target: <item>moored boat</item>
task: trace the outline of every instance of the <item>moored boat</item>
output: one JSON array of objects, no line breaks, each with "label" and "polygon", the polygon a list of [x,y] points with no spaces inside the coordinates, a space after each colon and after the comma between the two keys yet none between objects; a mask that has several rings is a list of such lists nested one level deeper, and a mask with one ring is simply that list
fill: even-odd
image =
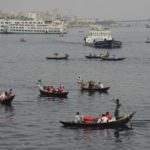
[{"label": "moored boat", "polygon": [[1,99],[0,97],[0,103],[4,105],[11,105],[12,102],[15,96],[16,95],[11,95],[13,96],[8,96],[4,99]]},{"label": "moored boat", "polygon": [[104,123],[90,122],[91,123],[87,122],[83,122],[85,121],[81,122],[67,121],[60,121],[61,124],[65,127],[80,128],[95,128],[102,129],[115,128],[119,128],[126,127],[127,123],[131,120],[135,113],[136,112],[131,112],[133,113],[130,113],[120,117],[118,120],[111,121]]}]

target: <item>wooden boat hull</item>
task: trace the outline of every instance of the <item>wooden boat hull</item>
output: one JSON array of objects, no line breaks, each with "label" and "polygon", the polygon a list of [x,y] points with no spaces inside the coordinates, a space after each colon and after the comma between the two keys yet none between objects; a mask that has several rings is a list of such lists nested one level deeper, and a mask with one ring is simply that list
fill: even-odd
[{"label": "wooden boat hull", "polygon": [[80,128],[94,128],[105,129],[114,128],[118,128],[125,127],[130,120],[131,120],[135,113],[135,112],[132,113],[127,115],[120,118],[119,120],[105,123],[90,123],[84,122],[76,123],[73,121],[60,121],[61,124],[65,127]]},{"label": "wooden boat hull", "polygon": [[110,88],[111,87],[98,88],[91,88],[81,87],[82,92],[83,91],[96,92],[96,91],[101,92],[107,92]]},{"label": "wooden boat hull", "polygon": [[13,100],[15,96],[14,94],[13,96],[11,96],[9,97],[4,100],[1,100],[0,98],[0,103],[4,105],[11,105],[11,103]]},{"label": "wooden boat hull", "polygon": [[122,42],[121,41],[109,40],[105,40],[103,41],[97,41],[94,43],[94,47],[97,48],[105,48],[109,49],[116,48],[121,48],[122,46]]},{"label": "wooden boat hull", "polygon": [[120,61],[126,59],[125,57],[121,57],[119,58],[101,58],[101,60],[106,61]]},{"label": "wooden boat hull", "polygon": [[88,59],[100,59],[102,57],[98,56],[84,56]]},{"label": "wooden boat hull", "polygon": [[41,96],[55,97],[63,98],[67,98],[67,95],[70,93],[68,92],[62,92],[64,93],[58,92],[50,92],[40,89],[39,89]]}]

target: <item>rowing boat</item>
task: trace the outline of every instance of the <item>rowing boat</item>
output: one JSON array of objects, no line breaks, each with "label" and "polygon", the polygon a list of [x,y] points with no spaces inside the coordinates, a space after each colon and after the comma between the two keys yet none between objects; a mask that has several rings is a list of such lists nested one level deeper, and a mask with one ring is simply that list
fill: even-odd
[{"label": "rowing boat", "polygon": [[95,128],[102,129],[117,128],[126,127],[127,123],[131,120],[135,113],[136,112],[132,112],[132,113],[127,114],[121,117],[117,120],[111,121],[104,123],[88,122],[79,122],[77,123],[73,121],[60,121],[61,124],[65,127],[80,128]]}]

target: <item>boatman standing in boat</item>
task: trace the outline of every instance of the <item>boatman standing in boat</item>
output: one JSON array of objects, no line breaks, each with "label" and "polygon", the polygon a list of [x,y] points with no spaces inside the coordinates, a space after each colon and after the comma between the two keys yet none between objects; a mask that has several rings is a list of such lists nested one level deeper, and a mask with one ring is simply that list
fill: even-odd
[{"label": "boatman standing in boat", "polygon": [[115,110],[114,115],[117,121],[119,118],[119,110],[121,106],[121,104],[119,100],[120,99],[113,99],[116,104],[116,106]]}]

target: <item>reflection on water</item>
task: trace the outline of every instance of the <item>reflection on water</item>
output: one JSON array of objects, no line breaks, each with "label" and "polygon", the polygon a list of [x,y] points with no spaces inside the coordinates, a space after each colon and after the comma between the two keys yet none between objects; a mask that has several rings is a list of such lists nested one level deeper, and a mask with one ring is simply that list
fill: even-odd
[{"label": "reflection on water", "polygon": [[6,112],[12,114],[14,113],[14,109],[13,105],[0,105],[0,112]]}]

